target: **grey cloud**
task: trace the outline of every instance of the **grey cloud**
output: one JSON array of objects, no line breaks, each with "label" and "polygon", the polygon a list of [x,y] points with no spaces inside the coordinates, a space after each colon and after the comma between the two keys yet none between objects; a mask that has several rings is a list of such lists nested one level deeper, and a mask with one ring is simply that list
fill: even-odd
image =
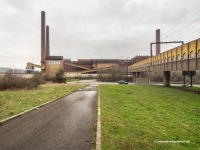
[{"label": "grey cloud", "polygon": [[[70,58],[74,59],[81,58],[128,58],[126,57],[142,54],[149,54],[149,43],[155,41],[155,29],[160,28],[162,33],[164,33],[182,21],[194,11],[199,9],[198,7],[200,3],[198,0],[147,0],[75,0],[33,0],[29,1],[25,0],[1,0],[0,7],[2,8],[0,11],[0,58],[0,65],[6,67],[12,66],[19,68],[25,68],[26,62],[29,61],[40,64],[40,14],[41,10],[46,11],[46,22],[50,27],[51,55],[62,55],[66,58]],[[190,21],[193,23],[197,23],[198,19],[197,17]]]}]

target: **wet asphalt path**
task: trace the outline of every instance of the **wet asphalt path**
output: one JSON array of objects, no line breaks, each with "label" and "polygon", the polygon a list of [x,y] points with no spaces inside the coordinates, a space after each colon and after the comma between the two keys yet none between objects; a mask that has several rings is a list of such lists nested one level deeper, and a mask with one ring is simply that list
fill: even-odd
[{"label": "wet asphalt path", "polygon": [[82,90],[74,93],[59,100],[49,104],[45,105],[45,106],[10,121],[0,126],[0,150],[64,150],[88,150],[92,148],[92,144],[94,141],[94,132],[95,132],[93,128],[95,124],[95,118],[98,90],[98,85],[90,85]]}]

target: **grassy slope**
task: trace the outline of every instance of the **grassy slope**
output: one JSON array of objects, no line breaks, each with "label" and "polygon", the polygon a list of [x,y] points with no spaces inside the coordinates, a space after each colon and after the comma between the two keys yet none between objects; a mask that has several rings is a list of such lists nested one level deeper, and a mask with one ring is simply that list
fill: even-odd
[{"label": "grassy slope", "polygon": [[66,95],[67,95],[83,87],[85,85],[57,85],[55,86],[43,86],[37,89],[33,90],[29,90],[11,91],[0,91],[0,120],[2,120],[19,113],[37,106],[42,104],[48,101],[50,101],[63,96]]},{"label": "grassy slope", "polygon": [[[102,136],[103,150],[118,149],[191,149],[200,148],[200,95],[182,91],[175,89],[163,87],[149,86],[132,86],[104,85],[100,86],[101,94],[101,102]],[[154,140],[189,140],[191,143],[173,143],[167,144],[155,143]]]}]

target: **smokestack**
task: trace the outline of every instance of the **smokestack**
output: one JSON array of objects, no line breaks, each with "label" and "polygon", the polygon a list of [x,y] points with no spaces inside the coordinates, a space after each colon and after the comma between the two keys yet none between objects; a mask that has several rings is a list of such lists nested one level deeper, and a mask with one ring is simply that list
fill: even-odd
[{"label": "smokestack", "polygon": [[[156,32],[156,42],[160,42],[160,29],[157,29]],[[156,55],[160,54],[160,44],[156,44]]]},{"label": "smokestack", "polygon": [[49,34],[49,26],[46,26],[46,57],[50,56],[50,47]]},{"label": "smokestack", "polygon": [[41,11],[41,66],[42,66],[41,70],[45,69],[44,68],[45,59],[46,55],[45,44],[45,25],[46,27],[45,22],[45,12],[43,11]]}]

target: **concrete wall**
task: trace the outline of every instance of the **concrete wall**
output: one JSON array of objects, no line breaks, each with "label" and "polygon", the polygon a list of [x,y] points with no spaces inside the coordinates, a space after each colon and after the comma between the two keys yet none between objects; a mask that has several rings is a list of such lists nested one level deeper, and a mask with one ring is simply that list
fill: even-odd
[{"label": "concrete wall", "polygon": [[64,60],[46,60],[45,63],[45,73],[51,77],[55,77],[58,71],[62,69],[63,71],[64,67]]},{"label": "concrete wall", "polygon": [[97,74],[82,74],[79,72],[65,72],[65,77],[68,78],[96,78],[97,76]]},{"label": "concrete wall", "polygon": [[136,85],[149,85],[150,83],[150,79],[148,78],[136,78],[135,81],[136,81]]},{"label": "concrete wall", "polygon": [[103,68],[115,66],[118,66],[120,64],[112,63],[98,63],[94,66],[97,68]]}]

